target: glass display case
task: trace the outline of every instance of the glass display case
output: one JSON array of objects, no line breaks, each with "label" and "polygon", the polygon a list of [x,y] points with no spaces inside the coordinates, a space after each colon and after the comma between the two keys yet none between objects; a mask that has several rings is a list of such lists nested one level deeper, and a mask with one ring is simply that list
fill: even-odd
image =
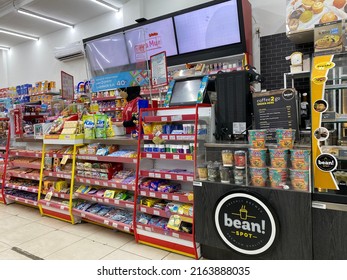
[{"label": "glass display case", "polygon": [[336,195],[347,195],[347,93],[347,54],[336,54],[334,55],[316,56],[313,61],[313,68],[311,81],[312,93],[312,151],[313,173],[313,185],[316,193],[320,193],[325,197],[331,199],[331,194],[336,196],[337,200],[343,199],[347,202],[347,196],[345,199],[341,196]]}]

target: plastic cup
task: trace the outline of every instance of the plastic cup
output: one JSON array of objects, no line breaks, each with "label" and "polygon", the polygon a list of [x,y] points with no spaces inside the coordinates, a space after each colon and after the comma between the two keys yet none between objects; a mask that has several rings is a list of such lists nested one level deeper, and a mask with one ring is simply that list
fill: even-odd
[{"label": "plastic cup", "polygon": [[288,150],[286,149],[269,149],[270,159],[270,163],[272,168],[287,168],[288,156]]},{"label": "plastic cup", "polygon": [[291,149],[293,148],[295,139],[295,130],[293,129],[276,129],[276,137],[278,148]]},{"label": "plastic cup", "polygon": [[207,164],[202,164],[197,167],[197,168],[199,180],[204,181],[208,179],[208,175]]},{"label": "plastic cup", "polygon": [[266,130],[248,130],[248,136],[249,144],[254,148],[265,148],[266,132]]},{"label": "plastic cup", "polygon": [[301,191],[309,191],[309,170],[304,170],[290,169],[290,175],[291,183],[293,187],[294,190]]},{"label": "plastic cup", "polygon": [[221,166],[220,169],[220,174],[221,182],[224,183],[230,183],[231,177],[231,171],[230,167],[225,166]]},{"label": "plastic cup", "polygon": [[249,154],[250,166],[253,167],[266,167],[266,159],[267,149],[261,149],[249,148]]},{"label": "plastic cup", "polygon": [[271,187],[276,188],[282,188],[282,186],[280,185],[286,184],[287,176],[287,169],[283,168],[269,168],[269,179]]},{"label": "plastic cup", "polygon": [[222,150],[222,156],[223,166],[229,167],[233,166],[234,161],[234,157],[233,152],[232,150]]},{"label": "plastic cup", "polygon": [[310,166],[310,150],[296,149],[292,149],[290,150],[291,156],[291,163],[292,169],[307,170],[309,170]]},{"label": "plastic cup", "polygon": [[267,170],[266,166],[265,168],[250,167],[250,170],[251,182],[253,186],[260,186],[262,187],[266,185],[267,178],[268,178]]}]

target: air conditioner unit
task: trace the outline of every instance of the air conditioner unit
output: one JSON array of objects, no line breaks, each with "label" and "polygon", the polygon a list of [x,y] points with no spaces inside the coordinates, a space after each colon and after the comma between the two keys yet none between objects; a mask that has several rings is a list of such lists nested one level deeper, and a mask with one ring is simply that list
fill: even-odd
[{"label": "air conditioner unit", "polygon": [[55,47],[54,50],[54,54],[56,59],[60,61],[66,61],[73,60],[75,59],[84,57],[84,52],[83,45],[82,41],[78,41],[73,43],[72,43],[62,47]]}]

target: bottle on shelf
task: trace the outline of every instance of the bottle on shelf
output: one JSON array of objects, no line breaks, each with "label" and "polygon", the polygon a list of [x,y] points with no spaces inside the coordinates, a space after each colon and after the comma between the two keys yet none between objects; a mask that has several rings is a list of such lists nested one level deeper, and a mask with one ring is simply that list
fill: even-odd
[{"label": "bottle on shelf", "polygon": [[300,109],[300,113],[301,125],[302,129],[310,129],[311,127],[309,113],[309,109],[308,94],[305,92],[301,94]]}]

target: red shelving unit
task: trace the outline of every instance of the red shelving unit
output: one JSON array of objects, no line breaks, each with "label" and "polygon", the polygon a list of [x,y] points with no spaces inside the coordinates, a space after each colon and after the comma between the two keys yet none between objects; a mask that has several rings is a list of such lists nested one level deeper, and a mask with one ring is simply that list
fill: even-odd
[{"label": "red shelving unit", "polygon": [[1,154],[2,161],[1,172],[1,182],[0,199],[0,203],[6,204],[5,193],[5,187],[7,170],[7,166],[9,155],[9,150],[11,134],[11,127],[9,124],[9,118],[1,118],[1,121],[8,122],[8,126],[7,135],[1,140],[5,141],[2,143],[6,145],[5,146],[1,146],[0,148],[4,153]]},{"label": "red shelving unit", "polygon": [[174,153],[169,153],[161,152],[163,153],[157,152],[141,152],[141,158],[156,159],[178,160],[182,160],[193,161],[193,156],[192,154]]},{"label": "red shelving unit", "polygon": [[158,178],[162,179],[175,180],[180,181],[193,182],[194,178],[194,174],[175,173],[171,172],[156,170],[141,170],[140,172],[140,176],[143,177]]},{"label": "red shelving unit", "polygon": [[120,200],[111,198],[99,197],[98,197],[94,195],[83,194],[79,193],[75,193],[75,195],[76,197],[81,199],[95,202],[107,205],[123,207],[122,208],[134,209],[134,202],[130,202],[125,200]]},{"label": "red shelving unit", "polygon": [[76,157],[77,159],[82,160],[96,161],[109,162],[113,162],[130,163],[137,163],[137,158],[120,157],[106,156],[89,155],[85,155],[79,154]]},{"label": "red shelving unit", "polygon": [[[194,141],[195,137],[195,135],[193,134],[176,134],[178,135],[172,134],[160,134],[160,135],[156,137],[158,137],[163,140],[178,141]],[[142,135],[143,140],[153,140],[154,136],[155,135]]]}]

